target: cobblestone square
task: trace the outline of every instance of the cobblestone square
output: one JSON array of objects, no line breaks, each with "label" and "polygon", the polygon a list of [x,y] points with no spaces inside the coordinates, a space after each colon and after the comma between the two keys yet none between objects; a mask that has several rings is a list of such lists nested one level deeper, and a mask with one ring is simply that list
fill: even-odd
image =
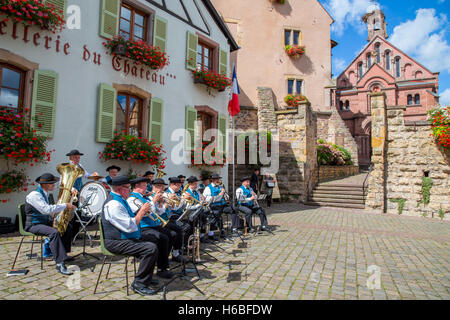
[{"label": "cobblestone square", "polygon": [[[194,284],[205,293],[204,297],[186,281],[178,279],[168,286],[167,299],[287,299],[291,300],[306,299],[390,300],[403,299],[450,299],[450,252],[448,246],[450,238],[450,222],[386,214],[379,214],[358,210],[308,207],[300,204],[276,204],[268,210],[268,220],[275,234],[247,234],[245,246],[239,245],[240,241],[223,241],[217,244],[220,249],[210,244],[202,246],[202,259],[206,261],[203,266],[198,264],[201,280],[194,274],[189,273]],[[40,262],[35,259],[26,261],[25,255],[29,252],[30,244],[24,244],[16,265],[17,269],[27,268],[30,272],[24,276],[7,277],[21,238],[17,234],[0,237],[0,299],[17,299],[114,300],[121,299],[138,300],[145,299],[162,300],[162,293],[148,298],[131,292],[126,296],[124,265],[113,265],[106,280],[106,265],[96,295],[92,294],[101,266],[100,260],[90,259],[91,264],[96,264],[93,273],[81,255],[69,264],[80,267],[79,288],[76,276],[66,277],[56,272],[54,261],[44,261],[44,271],[40,270]],[[86,246],[88,252],[101,258],[98,237],[93,248]],[[71,256],[82,251],[82,240],[76,240]],[[130,258],[128,269],[131,283],[133,276],[133,265]],[[379,290],[375,279],[379,270]],[[34,252],[39,252],[39,246],[34,246]]]}]

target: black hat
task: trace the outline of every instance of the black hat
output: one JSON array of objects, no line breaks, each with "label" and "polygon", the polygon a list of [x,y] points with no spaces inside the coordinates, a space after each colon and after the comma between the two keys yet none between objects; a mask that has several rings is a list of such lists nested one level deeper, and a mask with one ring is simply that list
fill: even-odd
[{"label": "black hat", "polygon": [[118,186],[128,184],[132,184],[127,176],[115,176],[117,177],[113,177],[110,184],[112,186]]},{"label": "black hat", "polygon": [[159,178],[157,179],[156,179],[151,183],[154,185],[167,185],[163,179]]},{"label": "black hat", "polygon": [[67,152],[66,156],[79,155],[81,156],[85,154],[79,152],[78,150],[74,149],[75,150],[71,150],[68,154]]},{"label": "black hat", "polygon": [[179,175],[178,178],[180,179],[185,178],[187,177],[183,175]]},{"label": "black hat", "polygon": [[138,178],[131,180],[130,179],[130,184],[135,185],[139,183],[144,182],[149,183],[150,181],[150,179],[142,177],[138,177]]},{"label": "black hat", "polygon": [[169,180],[170,183],[182,183],[181,179],[177,177],[170,177]]},{"label": "black hat", "polygon": [[197,177],[195,176],[190,176],[187,180],[188,183],[198,182],[199,181]]},{"label": "black hat", "polygon": [[241,178],[241,182],[243,182],[247,180],[251,180],[252,179],[248,176],[245,176]]},{"label": "black hat", "polygon": [[156,174],[152,171],[146,171],[144,175],[143,174],[144,177],[149,175],[153,175]]},{"label": "black hat", "polygon": [[111,166],[110,166],[105,170],[108,172],[113,169],[117,169],[119,172],[121,169],[121,168],[117,166],[113,165]]},{"label": "black hat", "polygon": [[49,173],[44,173],[44,174],[37,178],[36,178],[35,182],[36,182],[40,184],[51,184],[55,183],[59,181],[59,178],[54,176],[53,174]]},{"label": "black hat", "polygon": [[201,178],[202,182],[204,180],[210,179],[210,176],[208,175],[202,175]]},{"label": "black hat", "polygon": [[222,178],[219,174],[213,173],[215,174],[212,174],[210,178],[213,179],[221,179]]}]

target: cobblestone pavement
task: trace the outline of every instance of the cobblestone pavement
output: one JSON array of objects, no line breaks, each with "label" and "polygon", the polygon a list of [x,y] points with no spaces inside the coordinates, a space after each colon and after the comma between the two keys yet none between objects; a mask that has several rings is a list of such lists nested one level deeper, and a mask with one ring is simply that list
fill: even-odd
[{"label": "cobblestone pavement", "polygon": [[[192,281],[205,293],[204,297],[186,281],[178,279],[168,287],[167,299],[416,299],[450,299],[450,254],[448,244],[450,237],[450,222],[420,218],[377,214],[356,210],[305,207],[298,204],[276,204],[269,212],[268,218],[275,234],[247,235],[246,247],[239,246],[240,241],[219,243],[222,250],[210,245],[201,248],[217,259],[213,259],[203,252],[201,257],[208,262],[199,267],[201,279],[192,274]],[[18,247],[19,236],[0,237],[0,299],[128,299],[132,300],[149,299],[162,299],[162,294],[145,298],[132,292],[126,296],[124,265],[113,265],[107,280],[103,276],[96,295],[92,294],[101,265],[91,258],[92,263],[98,263],[92,273],[81,256],[71,263],[81,268],[79,289],[76,277],[66,277],[56,272],[54,262],[46,260],[42,271],[38,261],[24,259],[30,244],[24,244],[16,268],[27,268],[31,271],[26,276],[6,277]],[[377,270],[367,273],[370,265],[378,266],[381,282],[378,289],[377,282],[367,281],[376,278]],[[87,246],[87,250],[100,258],[99,241],[95,239],[93,248]],[[75,245],[73,255],[83,250],[81,239]],[[131,280],[133,268],[131,262],[128,268]]]}]

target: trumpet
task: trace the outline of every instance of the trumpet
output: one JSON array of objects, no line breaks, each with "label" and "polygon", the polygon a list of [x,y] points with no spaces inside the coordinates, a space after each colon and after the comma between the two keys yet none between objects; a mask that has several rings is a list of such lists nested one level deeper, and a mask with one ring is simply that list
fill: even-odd
[{"label": "trumpet", "polygon": [[[154,212],[150,210],[149,212],[144,215],[147,216],[151,219],[156,222],[160,221],[160,224],[164,227],[167,225],[168,221],[164,219],[155,212]],[[139,211],[144,204],[142,201],[137,198],[136,197],[133,201],[134,205],[135,204]]]},{"label": "trumpet", "polygon": [[175,193],[176,199],[173,199],[169,198],[170,193],[164,193],[163,197],[165,202],[171,207],[176,207],[180,206],[181,202],[181,200]]},{"label": "trumpet", "polygon": [[209,204],[207,204],[204,200],[202,201],[198,200],[190,195],[187,196],[189,197],[185,197],[184,200],[185,200],[187,204],[191,206],[195,204],[199,204],[204,207],[208,209],[209,209]]},{"label": "trumpet", "polygon": [[160,169],[158,167],[157,172],[156,178],[160,179],[161,178],[166,175],[166,173]]},{"label": "trumpet", "polygon": [[223,184],[223,182],[221,179],[219,182],[219,185],[225,192],[223,196],[224,200],[228,202],[230,199],[230,197]]}]

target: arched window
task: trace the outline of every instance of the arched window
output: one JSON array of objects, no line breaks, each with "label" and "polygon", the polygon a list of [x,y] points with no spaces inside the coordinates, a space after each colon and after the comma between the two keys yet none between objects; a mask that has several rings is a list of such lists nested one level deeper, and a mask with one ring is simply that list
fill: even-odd
[{"label": "arched window", "polygon": [[363,65],[361,61],[358,65],[358,77],[361,79],[363,75]]},{"label": "arched window", "polygon": [[116,130],[119,132],[125,131],[126,134],[131,135],[138,137],[143,137],[143,101],[138,97],[127,93],[123,93],[119,92],[117,96],[116,126]]},{"label": "arched window", "polygon": [[386,70],[390,70],[390,51],[388,50],[386,51],[385,52],[385,66]]},{"label": "arched window", "polygon": [[339,104],[340,110],[344,110],[344,105],[343,101],[340,101]]},{"label": "arched window", "polygon": [[378,43],[376,44],[375,45],[375,49],[377,57],[376,59],[377,63],[380,63],[381,59],[380,48],[380,44]]},{"label": "arched window", "polygon": [[412,105],[413,104],[413,100],[412,95],[408,94],[410,95],[407,95],[407,105]]},{"label": "arched window", "polygon": [[414,97],[414,104],[419,105],[420,103],[420,94],[416,94]]},{"label": "arched window", "polygon": [[15,109],[19,112],[23,111],[22,110],[23,104],[24,80],[25,76],[23,71],[11,65],[5,64],[0,64],[0,106],[4,106]]},{"label": "arched window", "polygon": [[369,54],[367,54],[367,68],[369,69],[371,67],[372,63],[372,56],[369,52]]},{"label": "arched window", "polygon": [[345,105],[345,110],[350,110],[350,107],[349,100],[346,100]]},{"label": "arched window", "polygon": [[396,77],[400,77],[400,57],[396,57],[395,62],[395,73]]}]

